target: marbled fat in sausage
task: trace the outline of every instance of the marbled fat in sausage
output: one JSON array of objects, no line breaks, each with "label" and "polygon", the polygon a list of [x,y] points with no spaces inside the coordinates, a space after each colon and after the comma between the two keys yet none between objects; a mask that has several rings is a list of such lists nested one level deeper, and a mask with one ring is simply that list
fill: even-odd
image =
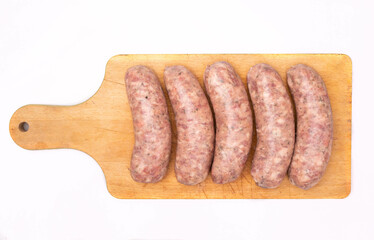
[{"label": "marbled fat in sausage", "polygon": [[250,69],[247,75],[247,79],[250,96],[254,108],[257,137],[257,143],[251,170],[251,173],[257,185],[264,188],[274,188],[278,187],[285,176],[290,163],[294,147],[295,137],[295,127],[294,118],[291,100],[280,76],[277,71],[270,66],[262,63],[254,66]]},{"label": "marbled fat in sausage", "polygon": [[165,68],[164,77],[167,90],[175,116],[177,127],[177,147],[176,154],[175,171],[177,179],[180,183],[188,185],[195,185],[205,180],[209,172],[211,165],[214,146],[214,125],[212,113],[207,99],[196,77],[188,69],[183,66],[171,66]]},{"label": "marbled fat in sausage", "polygon": [[321,77],[315,70],[308,66],[299,64],[289,69],[287,73],[287,81],[296,106],[297,118],[297,125],[296,142],[293,156],[289,171],[289,176],[291,183],[305,190],[311,188],[319,182],[324,173],[330,158],[333,138],[333,126],[332,111],[326,87]]},{"label": "marbled fat in sausage", "polygon": [[217,62],[207,67],[204,76],[204,83],[208,94],[213,106],[216,122],[216,140],[214,158],[212,169],[212,178],[213,182],[221,184],[232,182],[236,180],[240,175],[248,158],[249,151],[251,146],[253,121],[248,96],[243,83],[231,65],[226,62]]},{"label": "marbled fat in sausage", "polygon": [[152,183],[160,181],[164,176],[166,172],[170,157],[171,145],[171,129],[168,111],[165,97],[159,81],[157,77],[153,71],[147,67],[139,65],[129,68],[125,76],[125,80],[127,95],[132,113],[135,137],[135,144],[133,150],[130,169],[131,175],[135,181],[145,183]]}]

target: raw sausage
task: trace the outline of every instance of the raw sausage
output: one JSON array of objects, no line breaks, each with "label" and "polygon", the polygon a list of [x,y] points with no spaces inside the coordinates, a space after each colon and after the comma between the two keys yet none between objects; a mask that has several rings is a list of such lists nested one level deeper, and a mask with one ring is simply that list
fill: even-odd
[{"label": "raw sausage", "polygon": [[216,142],[213,165],[212,166],[212,179],[214,183],[222,184],[235,181],[240,175],[248,158],[252,137],[252,116],[248,96],[243,83],[231,65],[226,62],[217,62],[207,67],[204,76],[204,83],[208,94],[213,106],[216,122]]},{"label": "raw sausage", "polygon": [[331,152],[333,137],[333,126],[332,111],[326,87],[321,77],[315,70],[308,66],[302,64],[298,64],[287,71],[287,81],[296,106],[297,120],[297,129],[295,149],[289,171],[289,176],[291,183],[305,190],[310,188],[317,184],[322,177],[327,166]]},{"label": "raw sausage", "polygon": [[250,96],[254,108],[257,137],[257,143],[251,170],[251,174],[258,186],[265,188],[274,188],[278,187],[285,176],[288,168],[290,164],[294,146],[295,138],[295,127],[294,118],[291,100],[280,76],[277,71],[270,66],[262,63],[254,66],[250,69],[247,75],[247,79]]},{"label": "raw sausage", "polygon": [[166,172],[170,156],[171,146],[171,127],[165,97],[158,78],[152,70],[144,66],[139,66],[130,67],[127,72],[125,78],[126,89],[133,119],[135,138],[135,144],[132,155],[130,170],[132,178],[137,182],[148,183],[152,183],[160,181],[164,176]]},{"label": "raw sausage", "polygon": [[175,115],[177,127],[177,147],[176,154],[175,171],[177,179],[180,183],[188,185],[195,185],[205,180],[209,172],[211,164],[214,146],[214,125],[212,113],[207,99],[196,77],[188,69],[183,66],[171,66],[165,68],[164,79],[173,110]]},{"label": "raw sausage", "polygon": [[251,146],[252,134],[252,116],[248,96],[243,83],[231,65],[226,62],[217,62],[207,67],[204,76],[204,83],[208,94],[213,106],[216,122],[216,141],[213,165],[212,166],[212,178],[213,182],[220,184],[228,183],[236,180],[240,175],[248,158],[249,151]]}]

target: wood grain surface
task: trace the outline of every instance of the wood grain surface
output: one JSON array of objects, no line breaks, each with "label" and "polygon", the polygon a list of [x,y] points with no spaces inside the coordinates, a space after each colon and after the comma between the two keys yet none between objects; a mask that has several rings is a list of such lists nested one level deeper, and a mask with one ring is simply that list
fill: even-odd
[{"label": "wood grain surface", "polygon": [[[350,59],[347,55],[339,54],[199,54],[151,55],[118,55],[111,58],[107,64],[104,80],[101,86],[94,96],[80,104],[72,106],[62,106],[28,105],[20,108],[12,116],[9,127],[12,138],[21,148],[38,150],[42,149],[69,148],[80,150],[88,154],[98,162],[105,175],[108,190],[115,198],[133,199],[252,199],[327,198],[344,198],[349,195],[351,187],[351,103],[352,81],[352,64]],[[282,77],[285,83],[287,69],[296,64],[301,63],[307,64],[317,70],[325,81],[332,106],[334,123],[334,135],[331,159],[324,176],[318,185],[306,191],[298,188],[290,184],[287,176],[278,189],[264,189],[256,186],[250,174],[250,168],[255,142],[253,142],[251,153],[241,176],[238,180],[229,184],[219,185],[213,183],[210,176],[202,183],[196,186],[187,186],[177,183],[174,172],[174,166],[176,142],[176,131],[173,113],[168,99],[168,104],[173,130],[172,156],[166,177],[160,182],[153,184],[147,184],[137,183],[133,181],[128,170],[134,141],[132,118],[124,83],[124,77],[127,69],[132,66],[140,64],[148,66],[156,72],[164,89],[163,74],[165,66],[180,64],[189,68],[197,77],[203,87],[203,74],[207,65],[217,61],[224,61],[231,63],[246,84],[245,77],[250,67],[258,63],[267,63],[274,67]],[[29,126],[28,132],[23,130],[22,122],[27,122]]]}]

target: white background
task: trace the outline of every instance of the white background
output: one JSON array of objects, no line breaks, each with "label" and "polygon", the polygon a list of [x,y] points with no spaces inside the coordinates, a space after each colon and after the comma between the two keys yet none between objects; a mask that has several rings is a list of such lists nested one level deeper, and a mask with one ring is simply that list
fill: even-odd
[{"label": "white background", "polygon": [[[299,0],[265,1],[101,1],[26,1],[22,0],[8,1],[0,0],[0,7],[0,190],[0,240],[13,239],[200,239],[374,239],[374,186],[373,125],[374,81],[372,71],[374,65],[373,54],[374,9],[371,1],[326,0],[304,1]],[[8,128],[11,115],[18,107],[31,103],[66,105],[80,103],[95,93],[102,81],[107,60],[112,56],[120,53],[344,53],[350,55],[353,62],[352,192],[348,198],[341,200],[119,200],[112,197],[107,191],[103,174],[97,163],[86,154],[73,150],[28,151],[20,148],[11,139]]]}]

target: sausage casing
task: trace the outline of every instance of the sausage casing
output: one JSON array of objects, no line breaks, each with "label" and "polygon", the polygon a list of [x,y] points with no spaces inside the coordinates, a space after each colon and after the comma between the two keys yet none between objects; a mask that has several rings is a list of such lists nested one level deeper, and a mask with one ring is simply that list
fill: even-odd
[{"label": "sausage casing", "polygon": [[135,144],[133,150],[130,169],[131,175],[135,181],[145,183],[152,183],[160,181],[164,176],[166,172],[170,157],[171,145],[171,127],[165,97],[158,78],[152,70],[145,66],[138,65],[128,69],[125,78],[126,89],[133,119],[135,138]]},{"label": "sausage casing", "polygon": [[262,63],[254,66],[250,69],[247,75],[247,79],[250,96],[254,108],[257,137],[257,143],[254,156],[252,163],[251,174],[258,186],[265,188],[274,188],[278,187],[285,176],[288,168],[290,164],[294,146],[295,138],[295,127],[294,118],[291,100],[280,76],[277,71],[270,66]]},{"label": "sausage casing", "polygon": [[204,76],[204,83],[208,94],[213,106],[216,122],[216,138],[214,158],[212,169],[212,178],[213,182],[221,184],[228,183],[236,180],[240,175],[248,158],[249,151],[251,146],[253,121],[248,96],[243,83],[231,65],[226,62],[217,62],[207,67]]},{"label": "sausage casing", "polygon": [[289,69],[287,73],[287,81],[296,106],[297,120],[297,125],[296,142],[292,161],[289,170],[289,176],[291,183],[305,190],[311,188],[319,182],[323,175],[327,166],[331,153],[333,137],[333,126],[332,111],[326,87],[320,75],[315,70],[308,66],[299,64]]},{"label": "sausage casing", "polygon": [[196,77],[188,69],[183,66],[171,66],[165,68],[164,79],[175,117],[177,128],[177,147],[176,154],[175,171],[177,179],[180,183],[188,185],[195,185],[205,180],[209,172],[211,164],[214,146],[214,125],[212,113],[207,99]]}]

